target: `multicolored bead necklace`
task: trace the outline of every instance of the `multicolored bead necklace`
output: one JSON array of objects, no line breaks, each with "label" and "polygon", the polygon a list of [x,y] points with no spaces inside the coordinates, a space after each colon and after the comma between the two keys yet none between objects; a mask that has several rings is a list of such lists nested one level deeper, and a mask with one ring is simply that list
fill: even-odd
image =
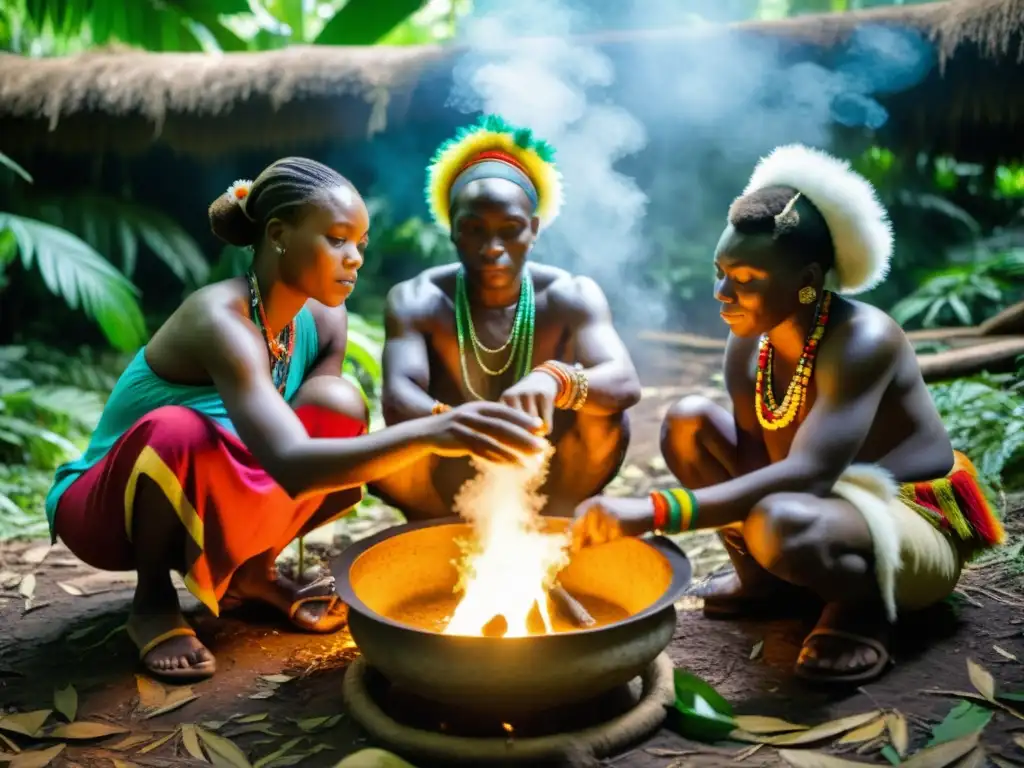
[{"label": "multicolored bead necklace", "polygon": [[[473,323],[464,270],[460,267],[456,279],[455,314],[462,376],[469,394],[478,401],[486,399],[475,391],[469,378],[465,345],[468,336],[478,366],[487,376],[496,377],[502,375],[513,366],[516,380],[523,378],[530,370],[533,353],[535,320],[535,298],[533,281],[528,268],[524,268],[519,299],[510,335],[504,344],[495,349],[488,348],[479,341]],[[506,350],[510,351],[505,362],[499,369],[491,369],[484,362],[480,352],[493,355]]]},{"label": "multicolored bead necklace", "polygon": [[276,338],[271,337],[264,307],[254,271],[248,271],[247,277],[250,299],[250,310],[251,318],[261,331],[271,358],[271,373],[273,381],[279,392],[284,393],[286,386],[294,347],[295,331],[295,322],[294,317]]},{"label": "multicolored bead necklace", "polygon": [[755,407],[759,423],[766,430],[773,431],[785,428],[795,420],[806,400],[807,389],[813,372],[815,358],[828,321],[829,311],[832,295],[831,291],[824,291],[821,301],[817,307],[813,326],[809,334],[782,403],[777,405],[772,388],[774,350],[766,334],[761,337],[755,388]]}]

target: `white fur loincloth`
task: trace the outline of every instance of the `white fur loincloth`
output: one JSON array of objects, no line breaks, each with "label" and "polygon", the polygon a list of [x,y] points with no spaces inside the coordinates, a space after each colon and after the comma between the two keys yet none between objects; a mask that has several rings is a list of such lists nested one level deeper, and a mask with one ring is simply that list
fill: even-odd
[{"label": "white fur loincloth", "polygon": [[959,577],[963,561],[951,538],[934,527],[899,499],[899,485],[888,471],[876,465],[862,464],[850,466],[833,486],[833,494],[846,500],[862,514],[872,536],[876,576],[888,618],[893,623],[897,617],[897,608],[920,609],[945,599],[954,589]]}]

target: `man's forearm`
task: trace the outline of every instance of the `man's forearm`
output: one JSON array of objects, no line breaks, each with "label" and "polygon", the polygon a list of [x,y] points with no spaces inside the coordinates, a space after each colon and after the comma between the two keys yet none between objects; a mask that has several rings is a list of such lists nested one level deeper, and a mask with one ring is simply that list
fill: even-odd
[{"label": "man's forearm", "polygon": [[586,413],[598,415],[611,415],[620,413],[637,404],[641,396],[639,380],[632,366],[611,361],[581,371],[587,377],[588,387],[587,399],[581,410]]},{"label": "man's forearm", "polygon": [[407,421],[432,415],[436,400],[422,388],[413,381],[402,381],[385,385],[382,398],[382,412],[387,425],[399,424]]}]

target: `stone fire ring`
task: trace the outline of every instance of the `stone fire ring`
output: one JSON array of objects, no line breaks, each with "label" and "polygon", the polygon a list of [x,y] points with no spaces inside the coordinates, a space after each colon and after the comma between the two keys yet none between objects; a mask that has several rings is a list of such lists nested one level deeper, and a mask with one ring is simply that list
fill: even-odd
[{"label": "stone fire ring", "polygon": [[673,664],[665,653],[661,653],[640,675],[642,690],[639,702],[627,712],[603,723],[577,731],[532,738],[479,738],[454,736],[415,728],[397,721],[384,712],[369,692],[367,679],[370,668],[363,656],[356,659],[347,670],[343,684],[343,696],[348,712],[380,744],[412,759],[435,761],[443,764],[466,763],[470,765],[539,762],[605,758],[651,734],[661,726],[667,715],[666,707],[675,702]]}]

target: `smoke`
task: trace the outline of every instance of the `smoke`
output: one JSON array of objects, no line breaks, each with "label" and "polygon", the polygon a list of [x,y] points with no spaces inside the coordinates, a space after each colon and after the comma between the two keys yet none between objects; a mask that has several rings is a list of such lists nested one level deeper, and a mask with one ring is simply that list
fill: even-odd
[{"label": "smoke", "polygon": [[[701,20],[729,21],[726,11],[750,6],[711,0],[684,4],[666,0],[617,0],[611,3],[576,0],[520,0],[488,3],[477,0],[478,14],[465,22],[460,42],[469,51],[457,64],[448,106],[466,112],[498,113],[514,123],[527,125],[553,144],[566,185],[566,205],[551,229],[542,233],[536,250],[539,259],[595,278],[607,292],[620,323],[652,328],[665,322],[668,296],[691,272],[701,291],[695,297],[710,300],[712,253],[730,202],[742,189],[756,161],[778,145],[795,141],[829,149],[835,125],[875,132],[890,118],[876,97],[912,87],[927,75],[935,63],[934,47],[917,32],[880,26],[865,26],[827,60],[774,38],[731,32]],[[603,28],[623,42],[597,41]],[[657,31],[686,25],[684,34],[666,35]]]}]

